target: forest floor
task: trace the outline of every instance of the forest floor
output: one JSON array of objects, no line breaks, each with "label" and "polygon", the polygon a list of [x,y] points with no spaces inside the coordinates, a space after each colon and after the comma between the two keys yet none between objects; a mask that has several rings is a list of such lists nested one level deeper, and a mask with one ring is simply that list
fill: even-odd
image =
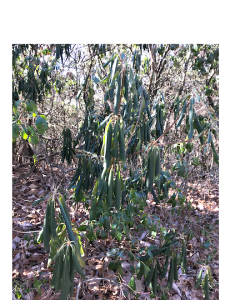
[{"label": "forest floor", "polygon": [[[151,194],[149,194],[144,213],[157,216],[160,220],[160,226],[167,228],[174,228],[178,234],[187,229],[189,236],[187,243],[188,270],[186,274],[178,270],[179,278],[169,293],[169,300],[186,299],[190,300],[199,299],[204,299],[201,287],[195,288],[198,272],[203,268],[203,274],[209,265],[213,279],[210,285],[210,300],[219,298],[219,182],[208,178],[203,181],[193,182],[188,184],[186,200],[191,202],[192,208],[183,211],[180,216],[171,213],[172,204],[156,205]],[[56,294],[50,287],[53,268],[47,268],[48,255],[45,251],[43,244],[35,242],[38,234],[43,225],[46,206],[45,200],[36,206],[32,206],[33,202],[48,193],[51,187],[51,171],[46,168],[42,173],[39,169],[29,177],[13,183],[12,208],[12,261],[13,299],[40,300],[48,299],[55,300],[60,299],[60,293]],[[128,284],[132,276],[130,265],[136,263],[131,261],[125,255],[122,259],[123,277],[120,285],[117,280],[117,273],[107,268],[111,258],[106,256],[106,252],[115,247],[126,248],[128,243],[125,238],[119,242],[110,236],[105,240],[97,240],[85,247],[85,259],[86,265],[85,270],[86,280],[80,285],[80,275],[76,273],[74,295],[70,299],[125,299],[121,294],[121,290],[129,292],[128,299],[134,299],[135,295],[130,293]],[[88,219],[88,213],[82,204],[77,207],[72,205],[73,201],[69,200],[71,209],[70,213],[73,224],[77,227],[84,221]],[[143,246],[154,243],[160,243],[158,235],[153,239],[145,232],[135,232],[136,237]],[[136,281],[136,293],[140,294],[139,299],[150,299],[150,289],[146,289],[143,278]],[[17,178],[27,171],[23,168],[15,170],[13,176]],[[56,168],[59,182],[65,176]],[[167,281],[165,277],[159,284],[166,287]],[[69,172],[68,179],[73,176],[73,172]],[[68,199],[73,191],[67,191]],[[79,295],[76,294],[79,288]]]}]

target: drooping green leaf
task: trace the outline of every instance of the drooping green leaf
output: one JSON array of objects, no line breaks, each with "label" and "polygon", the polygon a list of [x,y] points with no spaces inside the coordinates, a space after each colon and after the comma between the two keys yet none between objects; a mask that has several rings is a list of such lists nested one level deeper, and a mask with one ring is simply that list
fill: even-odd
[{"label": "drooping green leaf", "polygon": [[145,268],[144,269],[144,264],[142,263],[140,263],[140,269],[138,273],[137,274],[137,278],[139,281],[144,274]]},{"label": "drooping green leaf", "polygon": [[106,83],[110,78],[110,73],[98,83],[101,83],[99,84]]},{"label": "drooping green leaf", "polygon": [[184,117],[184,115],[186,112],[186,100],[185,100],[181,113],[181,114],[178,120],[176,127],[176,129],[179,127]]},{"label": "drooping green leaf", "polygon": [[204,246],[204,248],[208,249],[210,245],[210,241],[208,240],[209,241],[205,241]]},{"label": "drooping green leaf", "polygon": [[83,225],[85,224],[81,225],[78,227],[77,226],[77,230],[82,231],[86,231],[88,225]]},{"label": "drooping green leaf", "polygon": [[63,215],[63,216],[66,226],[69,236],[70,241],[74,243],[76,251],[76,256],[81,267],[83,267],[85,266],[85,262],[84,261],[81,257],[81,255],[78,243],[74,233],[71,226],[70,220],[69,220],[67,215],[61,202],[62,201],[59,201],[60,209]]},{"label": "drooping green leaf", "polygon": [[38,116],[36,120],[35,124],[37,128],[37,130],[39,134],[43,134],[46,130],[47,132],[48,126],[48,125],[45,119],[46,118],[40,117],[42,116]]},{"label": "drooping green leaf", "polygon": [[206,300],[210,300],[209,295],[209,288],[208,279],[208,275],[207,272],[203,281],[203,286],[205,297]]},{"label": "drooping green leaf", "polygon": [[39,144],[38,143],[38,137],[36,134],[34,135],[29,136],[29,143],[31,143],[35,145]]},{"label": "drooping green leaf", "polygon": [[83,273],[82,267],[80,261],[79,254],[76,250],[74,246],[72,249],[72,259],[75,269],[82,277],[83,278],[85,278],[84,271]]},{"label": "drooping green leaf", "polygon": [[136,291],[136,285],[134,277],[132,276],[129,282],[129,284],[128,284],[131,289],[132,293],[134,291]]},{"label": "drooping green leaf", "polygon": [[116,70],[118,61],[118,57],[116,57],[113,63],[111,74],[110,79],[110,88],[113,84],[113,80]]},{"label": "drooping green leaf", "polygon": [[13,106],[13,111],[16,116],[18,112],[19,103],[20,105],[21,100],[17,100],[19,101],[14,101]]},{"label": "drooping green leaf", "polygon": [[214,160],[219,166],[219,157],[215,149],[215,147],[212,139],[211,142],[211,146],[213,154]]},{"label": "drooping green leaf", "polygon": [[149,286],[152,281],[153,276],[154,272],[154,263],[152,263],[150,267],[151,268],[149,273],[148,274],[148,275],[145,282],[146,286]]},{"label": "drooping green leaf", "polygon": [[106,255],[109,256],[115,256],[117,253],[119,249],[120,248],[114,248],[110,249],[109,251],[107,251]]},{"label": "drooping green leaf", "polygon": [[117,55],[114,55],[113,57],[106,62],[103,66],[103,68],[106,68],[107,65],[117,57]]},{"label": "drooping green leaf", "polygon": [[203,268],[202,268],[199,273],[197,279],[195,286],[196,290],[198,288],[201,282],[202,276],[202,274]]},{"label": "drooping green leaf", "polygon": [[15,125],[12,125],[12,136],[15,141],[16,139],[19,135],[19,130],[20,130],[18,125],[17,124],[13,124]]}]

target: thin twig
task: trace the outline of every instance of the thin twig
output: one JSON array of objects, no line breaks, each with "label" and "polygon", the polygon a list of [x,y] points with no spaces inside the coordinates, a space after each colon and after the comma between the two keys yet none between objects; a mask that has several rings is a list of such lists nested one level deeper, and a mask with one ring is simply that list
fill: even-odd
[{"label": "thin twig", "polygon": [[28,233],[33,233],[40,232],[40,230],[34,231],[25,231],[27,232],[23,231],[19,231],[14,229],[11,229],[16,232],[25,234]]},{"label": "thin twig", "polygon": [[213,237],[216,241],[220,242],[219,241],[218,237],[217,239],[218,235],[215,235],[206,230],[204,227],[194,222],[193,221],[194,224],[201,228],[210,235],[212,236],[212,239]]},{"label": "thin twig", "polygon": [[76,300],[80,299],[79,298],[79,294],[81,286],[81,280],[78,285],[77,293],[76,298]]},{"label": "thin twig", "polygon": [[42,137],[41,135],[40,137],[42,144],[45,155],[46,160],[48,164],[49,164],[51,169],[52,180],[53,188],[55,186],[54,175],[54,174],[53,170],[52,165],[49,160],[46,152],[46,149],[45,149]]},{"label": "thin twig", "polygon": [[[152,142],[150,142],[149,147],[156,144],[157,142],[159,140],[163,137],[165,136],[165,135],[171,128],[174,124],[178,120],[180,116],[178,116],[176,120],[168,127],[170,128],[167,128],[164,132],[156,141]],[[127,155],[126,157],[128,157],[136,154],[141,153],[145,151],[145,149],[143,149],[139,151],[132,154]],[[191,139],[186,142],[190,142],[193,140]],[[158,145],[167,145],[165,144],[157,144]],[[180,142],[177,142],[174,144],[178,143],[182,143]]]},{"label": "thin twig", "polygon": [[[28,163],[17,166],[13,166],[13,170],[17,170],[15,169],[20,168],[33,164],[33,162]],[[43,157],[45,158],[42,158],[38,160],[35,161],[35,165],[39,162],[44,160],[47,158]],[[52,157],[56,155],[60,154],[60,152],[57,152],[53,154],[48,156],[48,157]],[[22,156],[21,154],[21,157],[29,157],[27,156]],[[17,156],[19,156],[18,154]]]},{"label": "thin twig", "polygon": [[13,179],[13,183],[17,183],[19,180],[23,179],[28,176],[31,175],[35,168],[35,164],[31,169],[29,169],[27,173],[21,175],[17,178],[14,177]]},{"label": "thin twig", "polygon": [[165,143],[159,143],[155,144],[158,146],[169,145],[177,144],[188,143],[193,142],[191,141],[195,138],[191,138],[193,139],[189,139],[184,141],[180,141]]},{"label": "thin twig", "polygon": [[89,260],[98,258],[102,258],[106,256],[103,255],[97,255],[99,256],[86,257],[85,260]]},{"label": "thin twig", "polygon": [[154,45],[149,45],[149,52],[151,60],[151,71],[149,81],[149,86],[148,90],[149,94],[151,92],[151,88],[153,77],[153,75],[155,71],[155,62],[156,64],[155,59],[154,52],[152,46]]},{"label": "thin twig", "polygon": [[172,127],[178,120],[180,117],[179,115],[176,120],[168,127],[170,128],[167,128],[164,132],[156,141],[151,144],[151,145],[155,145],[161,138],[165,136],[165,135]]},{"label": "thin twig", "polygon": [[63,167],[61,167],[56,164],[55,164],[51,166],[57,168],[63,172],[64,176],[67,180],[68,184],[70,181],[68,178],[68,175],[64,174],[66,173]]},{"label": "thin twig", "polygon": [[20,204],[13,200],[12,200],[14,203],[22,207],[24,206]]},{"label": "thin twig", "polygon": [[193,176],[182,182],[180,186],[179,185],[179,190],[183,184],[193,178],[200,177],[210,174],[214,174],[214,173],[218,174],[218,172],[214,171],[216,172],[210,172],[198,175]]},{"label": "thin twig", "polygon": [[63,171],[66,173],[77,169],[77,167],[73,168]]},{"label": "thin twig", "polygon": [[109,281],[118,286],[121,286],[119,284],[112,280],[107,278],[91,278],[93,279],[88,279],[84,281],[83,282],[83,283],[91,281],[100,280],[104,280]]}]

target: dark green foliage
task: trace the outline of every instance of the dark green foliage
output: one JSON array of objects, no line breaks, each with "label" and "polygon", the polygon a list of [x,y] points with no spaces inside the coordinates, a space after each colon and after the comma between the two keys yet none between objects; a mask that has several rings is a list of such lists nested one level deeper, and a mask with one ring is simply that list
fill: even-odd
[{"label": "dark green foliage", "polygon": [[116,91],[114,103],[114,114],[117,115],[118,115],[119,109],[120,100],[121,84],[121,77],[119,73],[119,76],[117,78],[117,82]]},{"label": "dark green foliage", "polygon": [[90,221],[91,221],[96,219],[97,207],[97,201],[95,198],[94,201],[93,200],[92,205],[90,211],[90,215],[89,213],[90,217],[89,216]]},{"label": "dark green foliage", "polygon": [[120,155],[120,160],[124,162],[125,160],[125,149],[124,136],[123,127],[121,124],[119,134],[119,139]]},{"label": "dark green foliage", "polygon": [[147,277],[145,282],[146,286],[149,286],[150,282],[152,282],[153,275],[154,273],[154,265],[152,262],[151,266],[150,271]]},{"label": "dark green foliage", "polygon": [[152,281],[153,292],[156,296],[157,292],[157,264],[155,267],[153,276]]},{"label": "dark green foliage", "polygon": [[51,214],[50,207],[50,201],[48,201],[46,211],[43,227],[44,243],[44,247],[46,252],[47,251],[49,247],[50,235],[51,235],[50,218]]},{"label": "dark green foliage", "polygon": [[[193,151],[195,140],[200,139],[201,145],[205,143],[208,132],[207,144],[203,156],[210,148],[217,165],[219,160],[212,137],[217,135],[216,124],[214,120],[216,109],[209,113],[210,120],[205,116],[198,116],[194,108],[195,101],[204,102],[192,89],[187,91],[179,79],[176,88],[179,94],[169,96],[161,92],[165,87],[162,75],[167,66],[170,49],[176,52],[170,59],[174,63],[165,82],[169,84],[175,68],[183,69],[181,62],[185,61],[188,49],[175,44],[152,47],[152,45],[119,45],[92,44],[87,47],[91,58],[84,67],[75,69],[79,76],[72,74],[65,79],[60,74],[60,67],[71,63],[71,52],[75,56],[74,65],[78,65],[83,58],[79,49],[76,54],[70,44],[47,45],[43,50],[37,45],[22,45],[13,45],[12,58],[13,73],[12,94],[13,122],[12,126],[13,142],[19,137],[29,140],[29,143],[37,143],[40,135],[44,134],[48,128],[47,120],[53,122],[47,115],[38,115],[48,101],[55,98],[55,94],[59,94],[64,108],[64,96],[68,94],[72,98],[76,98],[79,108],[70,106],[71,110],[64,112],[62,139],[59,137],[62,161],[71,164],[73,159],[79,162],[68,188],[75,190],[72,199],[79,205],[80,201],[89,211],[89,215],[83,224],[77,227],[72,223],[66,205],[66,198],[58,193],[55,185],[53,195],[48,199],[43,227],[38,238],[38,242],[43,241],[46,252],[50,248],[49,261],[56,260],[51,285],[57,293],[61,289],[61,300],[66,300],[69,294],[73,296],[75,270],[84,278],[84,262],[80,231],[90,240],[114,238],[118,245],[112,253],[109,268],[116,272],[120,280],[123,275],[122,257],[128,253],[130,259],[139,261],[136,270],[131,267],[132,277],[128,285],[135,293],[136,287],[135,280],[144,277],[146,285],[157,295],[157,277],[165,278],[170,260],[168,287],[172,288],[173,280],[178,280],[178,266],[182,263],[183,271],[187,273],[187,263],[186,240],[183,241],[181,253],[171,255],[171,251],[176,251],[180,241],[173,231],[161,236],[162,242],[159,247],[152,244],[148,247],[142,247],[138,240],[133,240],[132,232],[146,230],[153,235],[158,229],[155,223],[161,221],[156,215],[154,221],[144,213],[148,191],[152,193],[156,203],[163,199],[172,204],[173,212],[177,205],[182,206],[183,195],[171,178],[174,174],[186,178],[191,164],[185,163],[187,155]],[[190,47],[192,64],[188,66],[188,73],[193,69],[207,78],[208,64],[215,71],[218,64],[218,52],[216,47],[207,45],[195,45]],[[207,100],[216,95],[214,75],[203,89]],[[167,170],[167,149],[177,143],[174,153],[176,161],[172,169]],[[160,139],[164,131],[164,125],[170,126],[167,118],[171,113],[174,120],[178,119],[177,123]],[[19,117],[24,109],[26,113],[24,119],[33,119],[36,127],[23,125]],[[157,68],[153,69],[152,60],[144,56],[144,50],[151,51],[151,57],[160,58]],[[208,274],[202,284],[207,300],[209,297]],[[185,132],[192,143],[180,141],[178,137]],[[126,238],[130,247],[121,249],[119,244]],[[98,89],[104,92],[101,99],[96,100],[95,94]],[[169,140],[175,125],[178,130],[174,140]],[[67,123],[71,111],[75,117],[74,123]],[[45,60],[45,55],[54,56],[54,60]],[[168,195],[171,188],[176,191],[169,199]],[[37,205],[46,198],[43,197],[32,204]],[[52,101],[52,110],[55,109],[55,101]],[[167,299],[164,292],[160,299]],[[117,47],[120,51],[114,52],[113,47]],[[44,57],[40,65],[39,56]],[[186,96],[180,98],[182,91]],[[199,166],[193,159],[192,164]],[[187,121],[183,127],[182,120]],[[188,107],[188,115],[184,118]],[[56,209],[59,204],[60,212]],[[132,64],[129,63],[132,55]]]},{"label": "dark green foliage", "polygon": [[71,164],[71,160],[73,155],[72,150],[72,141],[71,132],[69,128],[65,129],[64,128],[62,135],[63,133],[63,149],[61,155],[62,155],[62,159],[63,163],[65,158],[69,164]]},{"label": "dark green foliage", "polygon": [[118,154],[118,137],[120,133],[120,127],[118,122],[116,121],[113,132],[114,141],[113,139],[114,147],[111,151],[112,156],[116,159],[117,162]]},{"label": "dark green foliage", "polygon": [[201,269],[198,275],[198,276],[195,286],[196,290],[198,288],[201,282],[202,278],[202,273],[203,269]]},{"label": "dark green foliage", "polygon": [[117,166],[116,178],[115,189],[115,207],[118,211],[120,209],[121,201],[121,194],[122,196],[121,189],[121,178],[119,166]]},{"label": "dark green foliage", "polygon": [[109,174],[108,180],[107,195],[107,204],[109,208],[112,206],[113,194],[113,181],[114,177],[113,168],[111,168]]},{"label": "dark green foliage", "polygon": [[211,299],[209,297],[209,291],[208,278],[208,274],[206,274],[204,280],[204,291],[206,300],[207,300]]},{"label": "dark green foliage", "polygon": [[161,273],[161,277],[162,279],[165,278],[168,268],[168,265],[169,259],[168,255],[167,255],[163,269]]},{"label": "dark green foliage", "polygon": [[[156,156],[156,150],[154,146],[153,148],[151,148],[148,154],[148,163],[147,167],[146,182],[146,187],[148,191],[151,191],[152,189],[153,181],[156,174],[155,174]],[[157,170],[158,172],[158,169]]]},{"label": "dark green foliage", "polygon": [[175,253],[173,254],[174,266],[174,279],[175,281],[178,280],[178,276],[177,261],[177,254]]},{"label": "dark green foliage", "polygon": [[[197,129],[199,135],[202,131],[203,131],[203,129],[201,125],[200,124],[198,117],[194,111],[194,128]],[[204,140],[202,135],[200,138],[201,145],[202,144],[204,144]]]},{"label": "dark green foliage", "polygon": [[105,144],[104,161],[104,166],[107,170],[110,167],[111,163],[111,150],[110,152],[111,148],[112,134],[112,126],[111,121],[108,126],[108,129],[105,136]]}]

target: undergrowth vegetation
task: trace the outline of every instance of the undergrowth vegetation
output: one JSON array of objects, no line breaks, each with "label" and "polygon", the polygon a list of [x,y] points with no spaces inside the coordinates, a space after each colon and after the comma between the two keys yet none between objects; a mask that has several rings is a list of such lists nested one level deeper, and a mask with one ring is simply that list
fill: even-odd
[{"label": "undergrowth vegetation", "polygon": [[[23,158],[25,149],[29,162],[24,162],[35,172],[39,163],[44,162],[50,166],[52,181],[51,191],[33,203],[34,207],[45,201],[46,211],[42,229],[37,238],[37,243],[44,243],[45,252],[49,252],[48,267],[54,268],[50,287],[57,293],[61,290],[61,300],[66,300],[69,295],[74,296],[74,277],[80,276],[80,280],[85,279],[86,247],[98,241],[114,240],[114,246],[105,250],[105,257],[110,258],[108,269],[117,273],[117,285],[122,284],[124,272],[122,265],[123,257],[129,257],[131,277],[128,284],[129,291],[121,290],[121,295],[126,297],[130,294],[140,296],[136,290],[136,281],[143,279],[151,298],[168,299],[169,292],[178,280],[180,275],[188,272],[187,241],[193,233],[188,217],[193,209],[191,202],[187,200],[187,185],[193,176],[198,180],[212,173],[217,173],[219,164],[218,147],[218,118],[219,114],[218,93],[218,66],[219,52],[218,45],[85,45],[13,45],[13,85],[12,89],[13,105],[13,120],[12,128],[14,161],[18,154]],[[196,281],[196,289],[201,285],[204,297],[209,300],[210,289],[215,285],[210,268],[206,266],[204,276],[201,270]],[[71,200],[78,209],[82,204],[88,213],[86,219],[78,227],[71,221],[69,204]],[[63,167],[54,163],[55,155],[61,156],[62,166],[75,165],[73,177],[69,180]],[[160,215],[186,220],[184,226],[169,226]],[[160,213],[149,214],[146,209],[149,205],[149,195],[152,195],[156,206],[160,208]],[[55,166],[65,175],[64,184],[57,182],[53,169]],[[166,286],[160,284],[164,278],[167,282]],[[72,197],[68,197],[68,191],[72,191]],[[143,241],[147,235],[150,242]],[[18,149],[18,143],[23,146]]]}]

